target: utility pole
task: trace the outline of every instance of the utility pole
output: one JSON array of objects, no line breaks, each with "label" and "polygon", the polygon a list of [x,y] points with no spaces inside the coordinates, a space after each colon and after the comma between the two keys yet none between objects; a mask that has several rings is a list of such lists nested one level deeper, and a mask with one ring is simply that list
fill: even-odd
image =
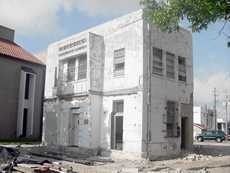
[{"label": "utility pole", "polygon": [[225,105],[226,113],[226,120],[225,125],[226,123],[225,127],[226,125],[226,135],[228,135],[228,104],[229,98],[227,94],[226,96],[226,101]]},{"label": "utility pole", "polygon": [[214,126],[216,131],[217,129],[217,115],[216,104],[217,100],[216,97],[217,99],[216,88],[214,88],[214,119],[215,125]]}]

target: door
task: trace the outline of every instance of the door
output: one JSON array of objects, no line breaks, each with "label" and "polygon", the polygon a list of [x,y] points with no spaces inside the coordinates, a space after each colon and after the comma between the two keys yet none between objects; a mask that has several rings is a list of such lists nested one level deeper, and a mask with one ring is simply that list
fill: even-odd
[{"label": "door", "polygon": [[112,116],[111,125],[111,149],[120,150],[124,149],[123,148],[123,116]]},{"label": "door", "polygon": [[79,134],[80,118],[80,114],[72,114],[71,129],[71,135],[69,136],[70,138],[70,145],[75,146],[79,146]]},{"label": "door", "polygon": [[25,108],[23,112],[23,122],[22,133],[21,137],[26,137],[27,135],[27,124],[28,120],[27,122],[28,116],[28,109]]},{"label": "door", "polygon": [[184,117],[182,117],[181,122],[181,149],[186,149],[186,144],[187,138],[186,140],[187,132],[187,128],[186,130],[188,118]]}]

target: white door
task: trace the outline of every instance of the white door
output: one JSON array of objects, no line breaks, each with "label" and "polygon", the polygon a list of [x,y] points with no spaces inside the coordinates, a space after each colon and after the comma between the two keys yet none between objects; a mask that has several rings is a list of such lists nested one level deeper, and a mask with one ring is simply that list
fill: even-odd
[{"label": "white door", "polygon": [[80,114],[72,114],[71,129],[71,133],[69,137],[70,137],[70,145],[77,146],[79,146],[79,134],[80,118]]}]

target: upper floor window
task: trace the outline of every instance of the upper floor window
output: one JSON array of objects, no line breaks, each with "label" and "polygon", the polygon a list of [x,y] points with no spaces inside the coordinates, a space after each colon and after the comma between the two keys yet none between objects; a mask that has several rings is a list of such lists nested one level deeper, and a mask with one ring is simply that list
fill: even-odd
[{"label": "upper floor window", "polygon": [[75,59],[71,58],[73,59],[69,59],[67,63],[67,81],[70,82],[75,80],[75,69],[76,59],[74,58]]},{"label": "upper floor window", "polygon": [[31,85],[31,74],[30,73],[26,73],[25,86],[25,92],[24,99],[29,99],[29,93]]},{"label": "upper floor window", "polygon": [[115,50],[114,53],[114,68],[113,73],[114,71],[114,76],[120,76],[124,75],[125,63],[125,48],[123,48],[121,49]]},{"label": "upper floor window", "polygon": [[166,74],[168,78],[174,79],[175,77],[175,55],[171,53],[167,52],[166,55]]},{"label": "upper floor window", "polygon": [[159,75],[163,75],[163,55],[162,50],[157,48],[153,48],[153,60],[152,64],[153,62],[152,66],[153,70],[152,68],[153,72],[151,73]]},{"label": "upper floor window", "polygon": [[178,80],[181,81],[186,82],[187,78],[186,80],[186,59],[184,57],[180,57],[179,55],[178,60]]},{"label": "upper floor window", "polygon": [[86,79],[87,75],[87,56],[88,55],[85,54],[81,55],[78,59],[78,80],[85,79]]}]

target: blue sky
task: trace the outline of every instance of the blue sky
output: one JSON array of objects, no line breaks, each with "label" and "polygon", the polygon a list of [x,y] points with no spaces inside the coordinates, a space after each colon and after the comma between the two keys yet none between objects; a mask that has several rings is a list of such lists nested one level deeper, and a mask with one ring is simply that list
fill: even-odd
[{"label": "blue sky", "polygon": [[[46,49],[49,44],[56,41],[81,31],[85,29],[105,22],[119,16],[139,8],[139,0],[56,0],[41,0],[37,1],[25,0],[0,0],[0,24],[16,29],[16,42],[28,50],[33,53],[37,53]],[[224,92],[227,90],[230,95],[230,48],[227,48],[227,39],[224,34],[219,35],[219,31],[222,26],[220,22],[209,26],[208,30],[193,34],[194,81],[195,104],[208,104],[212,105],[213,98],[212,93],[213,88],[216,87],[219,94],[219,103],[223,101]],[[224,32],[230,33],[230,25],[227,25]]]}]

